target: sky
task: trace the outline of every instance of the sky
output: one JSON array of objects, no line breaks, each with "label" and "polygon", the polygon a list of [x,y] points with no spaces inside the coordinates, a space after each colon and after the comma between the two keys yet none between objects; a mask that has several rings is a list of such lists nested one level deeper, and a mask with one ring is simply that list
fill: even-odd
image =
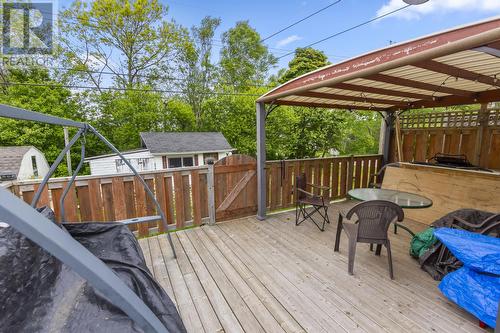
[{"label": "sky", "polygon": [[[325,52],[331,62],[335,63],[366,52],[387,46],[392,43],[401,42],[436,32],[500,15],[500,0],[430,0],[422,5],[409,7],[399,12],[313,46]],[[173,1],[159,0],[169,7],[169,17],[187,28],[197,24],[207,15],[220,18],[222,22],[217,31],[213,49],[218,53],[222,33],[232,27],[237,21],[247,20],[264,38],[294,22],[336,1],[337,0],[223,0],[179,0]],[[309,44],[405,5],[404,0],[341,0],[340,2],[303,22],[267,40],[266,43],[273,54],[279,57],[297,48]],[[290,55],[280,59],[277,67],[272,72],[286,66],[294,55]],[[59,8],[68,7],[71,1],[59,0]]]}]

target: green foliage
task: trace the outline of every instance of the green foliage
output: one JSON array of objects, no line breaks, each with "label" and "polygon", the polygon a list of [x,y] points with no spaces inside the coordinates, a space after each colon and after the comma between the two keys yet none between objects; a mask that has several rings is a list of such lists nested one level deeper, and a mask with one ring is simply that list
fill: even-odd
[{"label": "green foliage", "polygon": [[294,58],[288,63],[288,68],[285,72],[280,75],[279,79],[279,83],[283,83],[307,73],[314,70],[325,66],[330,64],[326,55],[322,51],[314,49],[309,47],[310,48],[298,48],[296,49]]},{"label": "green foliage", "polygon": [[[71,4],[70,8],[62,12],[61,41],[63,51],[63,59],[66,64],[84,72],[79,78],[100,88],[105,83],[101,73],[105,71],[114,73],[111,78],[117,86],[128,88],[138,84],[147,84],[151,85],[160,83],[162,78],[173,69],[174,61],[179,50],[187,47],[187,31],[176,24],[166,20],[167,8],[157,0],[102,0],[89,2],[77,0]],[[74,77],[78,72],[69,73]],[[78,23],[73,22],[76,16]]]},{"label": "green foliage", "polygon": [[[255,98],[246,96],[218,96],[210,99],[204,104],[205,112],[203,117],[201,130],[208,131],[218,131],[222,132],[230,144],[237,149],[239,153],[251,155],[255,155],[256,151],[256,138]],[[263,89],[253,88],[248,92],[258,94],[264,93]]]},{"label": "green foliage", "polygon": [[111,92],[97,93],[90,96],[91,103],[89,109],[86,113],[87,117],[93,114],[91,109],[98,110],[98,114],[94,114],[88,119],[93,125],[119,148],[123,150],[137,148],[140,143],[139,133],[150,131],[189,131],[194,129],[195,125],[195,119],[190,107],[185,103],[178,99],[174,99],[166,101],[159,93],[134,91],[130,91],[121,92]]},{"label": "green foliage", "polygon": [[[0,71],[0,79],[5,81],[55,84],[55,87],[11,86],[0,92],[0,102],[59,116],[88,121],[121,150],[137,148],[140,144],[139,133],[145,131],[221,131],[238,153],[256,155],[256,129],[255,98],[269,90],[257,86],[265,84],[279,84],[329,64],[324,52],[310,48],[298,48],[286,69],[281,69],[275,77],[268,78],[269,71],[278,61],[261,41],[261,37],[247,21],[238,22],[235,26],[222,33],[222,45],[218,61],[214,59],[212,47],[216,32],[221,23],[220,19],[207,16],[200,23],[189,30],[167,19],[167,8],[157,0],[112,0],[92,1],[76,0],[63,14],[60,60],[73,70],[61,73],[40,68]],[[377,152],[380,118],[375,112],[358,113],[336,110],[281,106],[272,112],[267,119],[267,154],[269,159],[301,158],[327,156],[331,154],[360,154]],[[62,128],[53,126],[0,120],[0,138],[3,145],[33,144],[44,152],[50,162],[64,145]],[[109,149],[94,138],[88,137],[87,156],[108,153]],[[57,83],[89,83],[97,89],[75,93]],[[74,166],[79,161],[79,153],[76,149],[72,151]],[[102,88],[110,85],[120,90],[110,91]],[[171,94],[161,93],[159,89],[177,91]],[[62,166],[57,174],[66,174]]]},{"label": "green foliage", "polygon": [[[77,120],[82,119],[77,102],[71,96],[71,92],[51,79],[47,70],[37,67],[18,69],[9,69],[5,79],[9,81],[32,84],[45,83],[53,84],[55,86],[8,86],[0,90],[0,103],[36,111],[56,116]],[[0,118],[0,144],[5,146],[14,145],[33,145],[44,153],[49,163],[54,161],[62,148],[64,148],[64,139],[63,128],[57,126]],[[80,159],[79,150],[75,147],[72,151],[73,166],[76,166]],[[66,165],[60,165],[55,174],[67,176]],[[76,133],[71,130],[70,135]]]},{"label": "green foliage", "polygon": [[220,19],[207,16],[201,21],[200,25],[192,28],[191,38],[189,43],[181,50],[180,55],[182,66],[179,67],[179,71],[185,81],[180,85],[185,93],[185,96],[194,113],[197,124],[199,127],[203,111],[203,103],[208,97],[213,87],[213,82],[217,75],[217,67],[211,62],[212,44],[216,28],[220,25]]},{"label": "green foliage", "polygon": [[277,63],[277,59],[270,53],[267,47],[261,41],[260,35],[250,26],[248,21],[241,21],[222,35],[223,45],[220,55],[220,76],[225,83],[230,85],[239,91],[257,83],[263,83],[268,71]]}]

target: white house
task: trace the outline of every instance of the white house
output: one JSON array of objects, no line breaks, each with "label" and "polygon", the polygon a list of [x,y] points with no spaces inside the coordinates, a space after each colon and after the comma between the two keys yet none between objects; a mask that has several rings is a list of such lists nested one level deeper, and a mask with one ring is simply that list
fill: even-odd
[{"label": "white house", "polygon": [[0,146],[0,181],[15,180],[22,180],[42,178],[46,175],[49,170],[49,165],[43,153],[33,146]]},{"label": "white house", "polygon": [[[137,171],[147,171],[192,166],[205,165],[207,157],[217,160],[232,154],[233,149],[222,134],[218,132],[142,132],[140,135],[142,148],[130,151],[122,152],[128,161],[135,167]],[[123,173],[131,173],[130,169],[125,164],[116,154],[103,155],[86,158],[85,161],[89,163],[90,167],[91,175],[101,175]]]}]

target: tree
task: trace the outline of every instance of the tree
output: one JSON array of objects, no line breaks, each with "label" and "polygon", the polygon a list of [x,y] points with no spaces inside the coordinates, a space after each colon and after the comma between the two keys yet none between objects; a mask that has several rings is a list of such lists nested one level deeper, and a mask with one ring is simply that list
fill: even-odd
[{"label": "tree", "polygon": [[284,83],[299,76],[307,73],[316,69],[326,66],[330,64],[326,55],[322,51],[314,49],[309,47],[310,48],[298,48],[296,49],[294,58],[290,61],[288,65],[288,69],[282,73],[278,79],[280,83]]},{"label": "tree", "polygon": [[[19,68],[9,68],[5,73],[7,81],[19,83],[34,84],[46,83],[48,86],[11,85],[0,92],[0,103],[60,117],[76,120],[82,119],[77,102],[72,98],[70,90],[62,87],[59,83],[51,79],[47,70],[40,67]],[[64,141],[63,128],[59,126],[0,118],[0,141],[2,145],[33,145],[44,153],[49,163],[53,162],[65,145]],[[80,154],[76,146],[72,151],[73,167],[77,165],[80,159]],[[68,176],[66,167],[63,162],[56,171],[56,175],[63,176]],[[70,135],[75,133],[73,128]]]},{"label": "tree", "polygon": [[[292,117],[288,108],[280,107],[269,120],[269,122],[279,123],[281,117],[285,116],[285,118],[292,128],[291,133],[287,139],[286,157],[299,158],[326,156],[332,149],[338,150],[342,133],[341,128],[342,115],[336,110],[297,107],[293,109],[294,114]],[[329,64],[327,58],[322,51],[319,51],[312,48],[298,48],[293,59],[289,62],[288,69],[284,70],[279,73],[278,81],[282,83],[286,82],[294,78]]]},{"label": "tree", "polygon": [[220,19],[207,16],[201,21],[200,26],[191,28],[192,38],[191,42],[181,51],[183,66],[180,66],[179,71],[182,75],[184,80],[181,86],[184,90],[185,96],[194,113],[196,121],[196,125],[200,126],[203,111],[202,107],[205,100],[209,97],[209,93],[213,90],[213,82],[216,76],[216,68],[211,61],[213,37],[216,29],[220,24]]},{"label": "tree", "polygon": [[[89,2],[78,0],[71,4],[70,8],[62,13],[62,35],[61,45],[64,50],[63,55],[64,61],[76,71],[68,73],[72,76],[83,73],[80,78],[100,88],[111,81],[117,86],[123,88],[130,88],[140,84],[156,85],[162,77],[171,72],[178,49],[185,46],[187,32],[174,23],[166,21],[167,8],[156,0],[102,0]],[[112,73],[112,77],[106,76],[108,72]]]},{"label": "tree", "polygon": [[[139,133],[151,131],[186,131],[193,130],[195,119],[190,107],[179,99],[165,100],[160,93],[128,90],[124,92],[118,91],[95,93],[91,95],[85,114],[93,125],[121,150],[137,148],[140,143]],[[143,87],[146,91],[149,87]]]},{"label": "tree", "polygon": [[277,63],[277,59],[271,54],[266,46],[261,41],[260,35],[249,25],[248,21],[241,21],[236,23],[235,27],[231,28],[222,35],[223,46],[220,53],[220,76],[224,83],[232,87],[238,91],[244,90],[250,86],[257,84],[262,84],[269,70]]}]

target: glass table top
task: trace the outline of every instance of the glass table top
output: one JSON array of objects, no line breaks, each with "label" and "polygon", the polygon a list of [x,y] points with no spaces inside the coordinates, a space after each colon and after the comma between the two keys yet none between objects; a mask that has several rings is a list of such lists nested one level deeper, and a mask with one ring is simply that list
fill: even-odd
[{"label": "glass table top", "polygon": [[431,199],[425,197],[417,194],[406,192],[394,190],[387,189],[369,188],[358,188],[358,189],[349,190],[348,194],[351,198],[362,201],[377,200],[383,200],[390,201],[398,205],[403,208],[417,209],[418,208],[426,208],[432,206],[433,203]]}]

